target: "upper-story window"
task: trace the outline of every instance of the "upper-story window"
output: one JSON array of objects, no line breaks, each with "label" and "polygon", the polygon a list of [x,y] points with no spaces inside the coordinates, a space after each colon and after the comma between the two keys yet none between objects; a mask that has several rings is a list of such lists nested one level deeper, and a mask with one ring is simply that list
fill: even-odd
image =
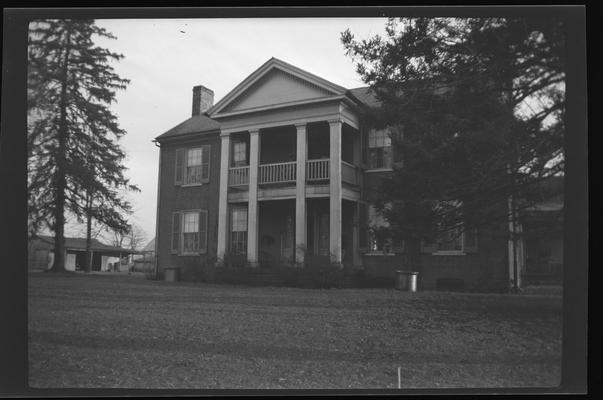
[{"label": "upper-story window", "polygon": [[176,160],[175,183],[178,185],[187,185],[200,184],[209,182],[209,180],[210,145],[205,145],[186,149],[176,149]]},{"label": "upper-story window", "polygon": [[369,169],[388,168],[386,169],[392,168],[392,149],[391,138],[388,130],[375,130],[373,129],[369,131],[368,138],[368,165]]},{"label": "upper-story window", "polygon": [[248,165],[247,154],[247,146],[246,142],[233,142],[233,157],[232,166],[235,167],[245,166]]}]

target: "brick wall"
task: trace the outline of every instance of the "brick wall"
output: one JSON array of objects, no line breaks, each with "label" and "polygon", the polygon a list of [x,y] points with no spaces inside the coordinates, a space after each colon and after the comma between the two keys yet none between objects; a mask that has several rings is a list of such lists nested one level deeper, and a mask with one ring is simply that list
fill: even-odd
[{"label": "brick wall", "polygon": [[[168,267],[181,267],[181,280],[195,280],[199,278],[202,264],[216,256],[217,246],[216,239],[217,235],[218,215],[220,155],[220,141],[217,134],[210,134],[193,140],[189,139],[161,144],[161,151],[160,200],[158,215],[158,235],[157,244],[159,277],[163,279],[163,268]],[[207,253],[199,256],[180,256],[171,252],[172,212],[189,209],[208,209]],[[209,182],[199,186],[184,187],[175,185],[175,149],[193,147],[204,144],[210,144],[210,177]]]},{"label": "brick wall", "polygon": [[393,286],[397,270],[409,271],[414,270],[420,272],[418,279],[419,288],[425,290],[431,290],[444,287],[454,281],[462,284],[464,290],[475,291],[497,291],[505,287],[507,283],[507,243],[500,231],[485,230],[480,232],[478,240],[478,250],[476,254],[455,255],[419,254],[416,266],[411,266],[408,253],[398,253],[391,255],[363,254],[363,261],[365,276],[369,279],[391,280],[391,285]]}]

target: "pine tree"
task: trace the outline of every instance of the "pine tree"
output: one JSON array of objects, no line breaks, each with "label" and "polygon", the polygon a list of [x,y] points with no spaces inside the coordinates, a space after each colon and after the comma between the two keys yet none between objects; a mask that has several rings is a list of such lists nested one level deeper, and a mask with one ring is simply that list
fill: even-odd
[{"label": "pine tree", "polygon": [[364,110],[370,126],[381,129],[389,126],[397,162],[390,178],[385,181],[378,194],[377,208],[390,223],[384,234],[415,242],[412,249],[417,250],[416,242],[422,240],[433,241],[440,233],[453,230],[459,234],[466,228],[498,224],[539,199],[528,194],[538,192],[535,188],[548,177],[563,173],[564,165],[563,147],[565,82],[564,33],[562,21],[548,17],[544,19],[512,18],[404,18],[387,20],[385,36],[375,36],[366,40],[356,40],[349,30],[342,33],[341,39],[347,54],[352,58],[363,81],[370,86],[381,103],[378,108]]},{"label": "pine tree", "polygon": [[110,65],[111,61],[120,60],[123,56],[95,45],[93,39],[97,37],[115,38],[112,34],[94,24],[94,20],[43,20],[30,23],[28,54],[28,175],[30,232],[35,232],[44,224],[55,233],[54,258],[53,271],[64,271],[64,234],[65,212],[70,212],[81,221],[88,216],[113,229],[128,230],[128,225],[122,214],[131,212],[131,204],[123,198],[122,190],[139,190],[123,175],[126,169],[123,163],[126,155],[117,142],[125,133],[108,107],[115,99],[116,90],[124,90],[129,81],[118,76]]}]

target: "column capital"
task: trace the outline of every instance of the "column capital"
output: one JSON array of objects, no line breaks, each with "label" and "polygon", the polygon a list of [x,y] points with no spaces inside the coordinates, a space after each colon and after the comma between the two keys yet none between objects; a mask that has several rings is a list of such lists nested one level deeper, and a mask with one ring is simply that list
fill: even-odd
[{"label": "column capital", "polygon": [[303,122],[305,123],[295,123],[294,126],[295,126],[297,130],[299,130],[303,128],[304,129],[306,129],[307,123]]},{"label": "column capital", "polygon": [[248,132],[250,136],[255,136],[259,135],[259,133],[260,129],[258,128],[254,128],[256,129],[248,129]]},{"label": "column capital", "polygon": [[231,133],[229,132],[221,132],[219,135],[221,138],[230,137]]},{"label": "column capital", "polygon": [[343,120],[340,118],[333,118],[335,119],[330,119],[327,121],[331,127],[332,126],[338,124],[343,124]]}]

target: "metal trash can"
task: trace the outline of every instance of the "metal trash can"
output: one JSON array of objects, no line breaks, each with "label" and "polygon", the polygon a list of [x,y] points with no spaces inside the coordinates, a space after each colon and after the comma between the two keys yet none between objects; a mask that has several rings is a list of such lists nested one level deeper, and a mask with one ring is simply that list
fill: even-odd
[{"label": "metal trash can", "polygon": [[165,268],[164,269],[164,280],[170,282],[176,282],[179,280],[179,276],[180,268],[176,267],[167,267]]},{"label": "metal trash can", "polygon": [[417,292],[417,280],[418,272],[405,271],[397,270],[396,273],[396,278],[395,289],[412,292]]}]

